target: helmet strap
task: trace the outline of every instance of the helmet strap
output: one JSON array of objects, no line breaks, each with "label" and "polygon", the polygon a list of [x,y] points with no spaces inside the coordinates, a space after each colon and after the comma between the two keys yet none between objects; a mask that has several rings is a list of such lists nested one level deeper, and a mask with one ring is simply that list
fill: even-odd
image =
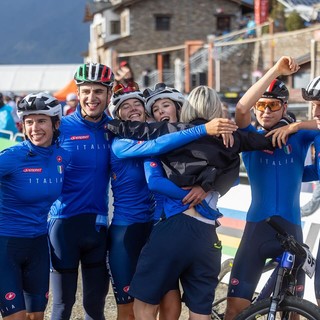
[{"label": "helmet strap", "polygon": [[88,115],[84,109],[82,108],[81,107],[81,112],[84,119],[89,118],[93,119],[95,121],[100,120],[98,119],[102,118],[102,116],[104,112],[104,111],[98,115],[94,117]]}]

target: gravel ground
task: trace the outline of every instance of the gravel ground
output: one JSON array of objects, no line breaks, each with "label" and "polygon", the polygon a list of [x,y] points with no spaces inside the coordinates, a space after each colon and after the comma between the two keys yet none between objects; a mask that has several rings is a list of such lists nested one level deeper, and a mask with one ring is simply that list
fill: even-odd
[{"label": "gravel ground", "polygon": [[[115,300],[112,291],[111,287],[110,286],[110,291],[108,295],[106,300],[105,311],[105,315],[107,320],[116,320],[117,318],[117,314]],[[82,296],[80,291],[81,287],[81,283],[79,283],[78,287],[79,289],[77,293],[76,302],[73,308],[72,317],[71,315],[71,320],[84,320],[84,318],[81,300],[82,302]],[[188,309],[183,305],[182,309],[183,309],[180,317],[179,320],[188,320]],[[51,306],[51,298],[50,296],[48,305],[45,316],[44,320],[50,320]]]},{"label": "gravel ground", "polygon": [[[114,298],[111,287],[110,286],[110,291],[106,299],[105,314],[107,320],[116,320],[117,313],[116,310],[116,306]],[[84,318],[82,308],[82,302],[81,304],[82,299],[80,289],[81,291],[81,282],[79,282],[78,287],[79,289],[77,293],[77,299],[75,305],[74,304],[71,320],[83,320]],[[183,303],[182,308],[182,312],[180,317],[179,320],[187,320],[189,319],[188,314],[188,310]],[[50,320],[51,304],[51,298],[49,298],[49,301],[47,309],[45,316],[45,320]],[[216,297],[221,296],[226,289],[225,286],[221,289],[219,288],[216,293]]]}]

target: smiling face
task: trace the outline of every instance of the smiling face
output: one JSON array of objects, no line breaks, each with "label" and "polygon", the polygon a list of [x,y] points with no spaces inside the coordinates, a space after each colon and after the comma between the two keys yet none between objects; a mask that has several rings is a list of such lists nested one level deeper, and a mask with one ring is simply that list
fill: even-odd
[{"label": "smiling face", "polygon": [[[272,128],[275,125],[279,122],[285,113],[287,107],[287,103],[281,103],[281,106],[279,110],[275,111],[271,111],[271,109],[268,105],[264,111],[259,111],[255,105],[255,109],[254,107],[256,117],[259,123],[263,128],[268,129]],[[261,98],[258,102],[265,102],[267,106],[268,104],[269,102],[270,106],[273,102],[281,102],[280,100],[276,99],[265,98]]]},{"label": "smiling face", "polygon": [[166,98],[164,99],[160,99],[155,102],[152,107],[153,116],[156,121],[161,121],[176,122],[178,121],[177,116],[177,112],[175,103],[171,100]]},{"label": "smiling face", "polygon": [[[51,117],[46,115],[40,115],[34,114],[32,115],[28,115],[24,117],[23,124],[24,131],[29,140],[36,146],[44,147],[48,147],[52,144],[53,134],[54,132]],[[58,129],[59,123],[55,123],[55,129]]]},{"label": "smiling face", "polygon": [[118,112],[119,116],[120,119],[125,121],[129,120],[130,121],[136,121],[145,122],[146,120],[146,114],[145,109],[143,104],[139,99],[133,98],[132,99],[128,99],[123,102],[120,107]]},{"label": "smiling face", "polygon": [[102,115],[108,104],[110,99],[111,91],[108,87],[98,84],[85,83],[80,85],[78,89],[78,94],[81,107],[81,111],[82,115],[85,119],[89,121],[96,122],[100,121]]}]

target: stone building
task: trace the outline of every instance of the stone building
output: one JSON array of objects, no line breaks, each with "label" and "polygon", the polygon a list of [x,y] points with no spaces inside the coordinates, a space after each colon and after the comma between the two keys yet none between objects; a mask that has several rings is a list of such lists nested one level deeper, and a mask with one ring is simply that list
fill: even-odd
[{"label": "stone building", "polygon": [[[196,85],[207,84],[222,93],[231,93],[235,100],[275,62],[281,55],[290,55],[300,59],[301,71],[296,75],[285,80],[291,92],[291,102],[302,103],[300,88],[306,85],[312,76],[320,74],[320,50],[318,42],[320,38],[320,24],[314,24],[304,29],[291,32],[273,33],[273,23],[269,22],[256,27],[256,37],[245,37],[249,30],[244,27],[244,17],[253,13],[253,1],[225,0],[111,0],[87,1],[85,20],[90,22],[90,43],[85,57],[86,61],[100,62],[109,65],[116,71],[121,61],[129,62],[134,72],[136,81],[143,87],[142,73],[148,69],[149,86],[162,81],[187,93]],[[305,103],[302,110],[305,114]]]},{"label": "stone building", "polygon": [[[168,0],[164,1],[154,0],[119,0],[99,1],[87,2],[85,20],[90,22],[90,41],[86,59],[92,61],[106,63],[116,70],[122,60],[128,61],[133,68],[138,80],[143,71],[149,70],[159,81],[157,71],[161,70],[162,81],[171,82],[176,59],[184,61],[186,53],[186,41],[188,41],[187,49],[190,55],[194,54],[198,49],[203,47],[208,41],[208,36],[220,36],[239,28],[245,15],[253,12],[253,1],[223,0]],[[204,78],[206,73],[200,69],[193,75]]]}]

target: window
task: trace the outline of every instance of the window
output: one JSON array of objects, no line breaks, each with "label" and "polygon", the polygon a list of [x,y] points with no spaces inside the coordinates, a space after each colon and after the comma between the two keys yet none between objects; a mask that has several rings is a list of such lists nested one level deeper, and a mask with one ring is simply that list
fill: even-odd
[{"label": "window", "polygon": [[165,53],[164,55],[163,53],[163,68],[166,69],[170,69],[170,54]]},{"label": "window", "polygon": [[110,21],[110,33],[111,35],[115,35],[120,34],[120,21]]},{"label": "window", "polygon": [[[163,53],[162,56],[163,69],[165,70],[166,69],[170,69],[170,54],[168,53]],[[156,53],[155,58],[155,65],[157,69],[158,66],[158,57]]]},{"label": "window", "polygon": [[167,15],[156,15],[155,18],[155,30],[158,31],[169,31],[170,29],[170,23],[171,17]]},{"label": "window", "polygon": [[222,16],[217,16],[217,34],[224,34],[230,32],[231,28],[231,20],[230,16],[226,16],[220,15]]}]

